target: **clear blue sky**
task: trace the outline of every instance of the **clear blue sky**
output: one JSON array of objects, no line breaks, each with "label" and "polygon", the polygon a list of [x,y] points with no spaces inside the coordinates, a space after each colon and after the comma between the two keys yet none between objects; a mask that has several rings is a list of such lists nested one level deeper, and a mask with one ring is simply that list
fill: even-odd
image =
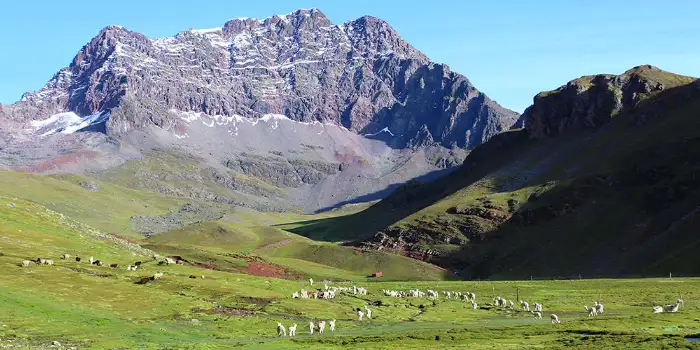
[{"label": "clear blue sky", "polygon": [[407,40],[435,61],[448,64],[454,70],[467,76],[478,88],[503,105],[520,112],[529,105],[537,92],[555,88],[578,76],[599,73],[619,73],[638,64],[651,64],[682,74],[700,77],[700,0],[661,1],[569,0],[494,1],[450,0],[435,1],[349,0],[262,0],[232,1],[220,0],[176,1],[153,0],[85,1],[24,0],[3,2],[0,33],[0,103],[11,103],[19,99],[23,92],[37,90],[59,69],[68,65],[77,51],[106,25],[118,24],[151,37],[169,36],[190,28],[208,28],[220,26],[230,18],[241,17],[265,18],[271,15],[287,13],[299,8],[318,8],[337,24],[368,14],[386,20]]}]

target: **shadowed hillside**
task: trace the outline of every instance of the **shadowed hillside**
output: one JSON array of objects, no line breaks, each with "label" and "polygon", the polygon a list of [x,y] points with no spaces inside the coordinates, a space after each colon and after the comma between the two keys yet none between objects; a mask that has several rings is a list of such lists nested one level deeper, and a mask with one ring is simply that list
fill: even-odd
[{"label": "shadowed hillside", "polygon": [[460,170],[435,182],[409,184],[367,210],[353,215],[300,224],[289,228],[294,232],[316,238],[356,239],[356,243],[366,247],[397,252],[463,271],[463,277],[510,277],[586,275],[656,275],[669,273],[697,273],[691,252],[698,242],[692,228],[700,213],[698,197],[700,156],[700,85],[691,79],[642,65],[619,76],[605,75],[578,79],[555,91],[538,95],[533,106],[523,114],[525,129],[500,134],[471,153]]}]

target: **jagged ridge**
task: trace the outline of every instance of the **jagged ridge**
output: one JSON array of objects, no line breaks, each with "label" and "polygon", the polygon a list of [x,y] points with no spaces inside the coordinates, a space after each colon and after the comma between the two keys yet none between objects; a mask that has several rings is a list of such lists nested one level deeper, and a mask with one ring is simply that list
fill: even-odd
[{"label": "jagged ridge", "polygon": [[406,42],[384,21],[368,16],[336,26],[320,11],[312,9],[264,19],[234,19],[215,29],[182,31],[173,37],[152,39],[118,26],[108,26],[80,50],[69,67],[62,69],[38,92],[25,94],[21,101],[0,111],[19,123],[43,119],[60,112],[73,112],[81,117],[103,112],[111,112],[105,131],[116,136],[152,125],[168,130],[177,130],[183,122],[170,111],[203,112],[209,115],[238,116],[257,118],[267,114],[280,114],[301,122],[331,122],[364,134],[376,133],[387,127],[393,135],[388,144],[399,147],[433,144],[470,149],[512,124],[518,114],[503,108],[475,89],[465,77],[450,71],[447,66],[431,63],[428,58]]}]

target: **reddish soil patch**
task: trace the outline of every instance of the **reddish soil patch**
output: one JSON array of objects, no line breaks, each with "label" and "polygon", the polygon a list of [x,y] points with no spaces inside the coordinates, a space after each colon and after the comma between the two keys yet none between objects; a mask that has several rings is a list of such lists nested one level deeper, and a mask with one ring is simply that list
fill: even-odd
[{"label": "reddish soil patch", "polygon": [[80,151],[70,154],[60,156],[53,159],[49,161],[41,163],[31,167],[17,169],[17,171],[36,173],[42,173],[65,166],[71,164],[76,164],[82,161],[88,161],[99,157],[100,153],[95,151],[83,150],[85,151]]},{"label": "reddish soil patch", "polygon": [[261,262],[248,262],[247,267],[247,273],[252,275],[259,276],[281,278],[286,275],[286,269],[278,265],[274,265]]}]

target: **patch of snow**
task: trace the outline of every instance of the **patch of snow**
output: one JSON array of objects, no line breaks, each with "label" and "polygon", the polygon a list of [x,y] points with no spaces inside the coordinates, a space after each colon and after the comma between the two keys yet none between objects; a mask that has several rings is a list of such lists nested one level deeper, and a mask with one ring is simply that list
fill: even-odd
[{"label": "patch of snow", "polygon": [[246,33],[242,33],[235,36],[233,41],[236,46],[239,47],[249,46],[252,45],[251,39],[252,39],[251,35]]},{"label": "patch of snow", "polygon": [[73,112],[67,112],[55,114],[44,120],[35,121],[31,121],[31,125],[34,129],[36,131],[42,132],[42,137],[57,133],[70,134],[90,126],[102,123],[108,120],[110,115],[109,112],[102,111],[97,113],[83,117],[79,116]]},{"label": "patch of snow", "polygon": [[[258,65],[254,66],[238,67],[234,67],[230,69],[232,70],[255,69],[277,70],[282,69],[286,69],[291,68],[297,65],[306,64],[311,64],[323,62],[327,61],[335,61],[329,59],[324,61],[322,60],[301,60],[283,64],[274,66],[262,66]],[[341,60],[334,60],[339,61]]]},{"label": "patch of snow", "polygon": [[258,119],[259,120],[266,122],[270,121],[271,120],[284,120],[293,121],[284,115],[278,114],[265,114],[264,116]]},{"label": "patch of snow", "polygon": [[279,15],[277,14],[273,16],[273,18],[275,17],[280,19],[281,20],[286,23],[289,23],[289,18],[288,20],[287,15]]},{"label": "patch of snow", "polygon": [[[272,130],[279,128],[279,121],[292,123],[293,125],[318,126],[322,129],[316,134],[321,135],[327,126],[333,126],[348,131],[348,129],[332,123],[322,123],[318,121],[308,122],[295,121],[284,115],[278,114],[266,114],[259,118],[250,118],[235,114],[230,116],[218,115],[209,115],[202,112],[183,111],[172,109],[169,111],[179,116],[181,120],[185,121],[190,126],[192,122],[199,121],[205,126],[212,128],[216,126],[229,126],[229,134],[234,135],[238,135],[238,124],[245,123],[255,127],[259,123],[264,123]],[[184,138],[189,136],[185,135],[175,135],[179,138]],[[292,132],[297,132],[294,127]]]},{"label": "patch of snow", "polygon": [[385,132],[389,133],[392,137],[395,136],[388,128],[388,127],[383,128],[383,129],[376,133],[367,134],[363,134],[363,136],[367,137],[368,136],[375,136],[381,133]]},{"label": "patch of snow", "polygon": [[192,29],[189,31],[195,33],[200,34],[204,34],[216,32],[219,32],[223,30],[221,27],[216,27],[218,28],[199,29]]}]

